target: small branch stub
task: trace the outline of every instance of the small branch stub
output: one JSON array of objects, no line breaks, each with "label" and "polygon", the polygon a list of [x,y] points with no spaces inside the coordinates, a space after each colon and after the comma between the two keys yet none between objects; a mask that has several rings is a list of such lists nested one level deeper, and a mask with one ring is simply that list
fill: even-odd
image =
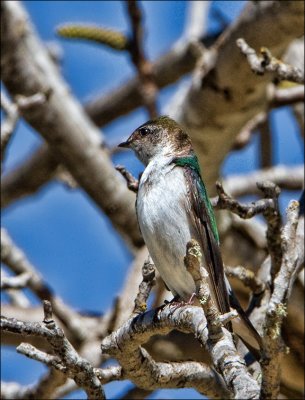
[{"label": "small branch stub", "polygon": [[114,168],[118,171],[119,171],[124,178],[126,180],[128,189],[136,193],[137,193],[139,185],[139,181],[135,178],[133,176],[124,166],[119,165]]},{"label": "small branch stub", "polygon": [[146,311],[147,308],[146,303],[152,288],[155,284],[155,267],[153,263],[149,259],[144,262],[142,269],[142,274],[143,278],[142,281],[139,286],[139,290],[137,296],[135,300],[135,304],[133,312],[133,314],[139,314]]},{"label": "small branch stub", "polygon": [[51,302],[47,300],[44,300],[43,303],[44,317],[43,322],[46,324],[47,328],[51,329],[55,328],[55,323],[53,319],[53,312]]}]

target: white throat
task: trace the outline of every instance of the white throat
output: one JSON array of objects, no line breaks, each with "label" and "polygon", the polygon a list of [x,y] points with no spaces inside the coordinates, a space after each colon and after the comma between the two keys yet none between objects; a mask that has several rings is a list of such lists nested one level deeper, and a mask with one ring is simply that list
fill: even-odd
[{"label": "white throat", "polygon": [[158,154],[152,158],[146,167],[142,175],[141,180],[141,184],[144,184],[148,179],[151,180],[157,179],[160,174],[164,174],[170,170],[174,167],[169,165],[173,159],[175,155],[170,151],[172,150],[172,146],[168,145],[163,148],[163,151]]}]

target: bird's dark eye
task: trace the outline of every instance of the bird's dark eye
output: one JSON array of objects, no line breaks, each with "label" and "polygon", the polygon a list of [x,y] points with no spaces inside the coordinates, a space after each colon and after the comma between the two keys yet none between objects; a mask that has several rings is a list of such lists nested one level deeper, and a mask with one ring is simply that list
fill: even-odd
[{"label": "bird's dark eye", "polygon": [[150,132],[149,128],[145,127],[139,129],[139,134],[140,132],[141,136],[144,136],[150,133]]}]

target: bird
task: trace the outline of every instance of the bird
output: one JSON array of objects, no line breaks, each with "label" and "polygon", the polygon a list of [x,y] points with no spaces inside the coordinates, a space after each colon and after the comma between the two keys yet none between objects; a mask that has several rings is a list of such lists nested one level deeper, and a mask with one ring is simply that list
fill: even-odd
[{"label": "bird", "polygon": [[183,302],[189,302],[196,292],[196,288],[194,280],[184,264],[187,243],[192,239],[196,240],[200,246],[203,257],[203,265],[208,274],[208,282],[211,296],[220,313],[224,314],[230,311],[232,307],[237,310],[243,329],[238,329],[245,332],[239,335],[249,348],[258,350],[261,346],[261,338],[237,300],[225,275],[220,249],[220,242],[214,212],[201,176],[200,166],[189,136],[184,128],[174,120],[167,116],[161,116],[146,122],[137,128],[125,142],[120,143],[119,147],[132,149],[145,168],[139,180],[136,202],[136,211],[140,230],[152,260],[167,288],[171,291],[175,298],[179,298]]}]

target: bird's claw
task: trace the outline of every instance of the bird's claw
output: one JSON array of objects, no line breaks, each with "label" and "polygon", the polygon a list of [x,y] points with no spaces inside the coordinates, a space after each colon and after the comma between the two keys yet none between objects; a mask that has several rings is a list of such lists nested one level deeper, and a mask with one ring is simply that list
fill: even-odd
[{"label": "bird's claw", "polygon": [[169,302],[170,306],[174,306],[174,311],[179,308],[182,307],[192,305],[194,304],[194,297],[196,297],[196,293],[192,293],[192,294],[188,301],[182,301],[184,300],[179,301],[178,302],[176,297],[175,296],[171,302]]}]

